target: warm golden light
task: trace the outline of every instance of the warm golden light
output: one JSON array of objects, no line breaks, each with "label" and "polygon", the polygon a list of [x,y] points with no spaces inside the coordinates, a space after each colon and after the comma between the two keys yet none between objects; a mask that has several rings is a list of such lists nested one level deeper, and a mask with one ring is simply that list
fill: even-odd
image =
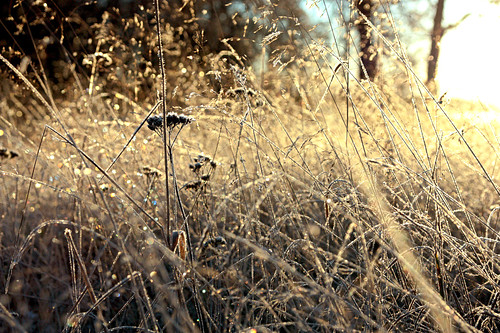
[{"label": "warm golden light", "polygon": [[[472,10],[471,15],[455,29],[449,31],[443,38],[437,78],[441,92],[448,91],[448,96],[453,97],[478,101],[500,106],[500,94],[498,84],[500,76],[500,67],[497,63],[497,58],[500,51],[500,46],[497,35],[500,30],[500,6],[481,2],[474,2],[474,6],[462,10]],[[461,8],[454,7],[450,1],[447,9],[453,14]],[[456,12],[457,16],[466,14],[467,12],[460,14]]]}]

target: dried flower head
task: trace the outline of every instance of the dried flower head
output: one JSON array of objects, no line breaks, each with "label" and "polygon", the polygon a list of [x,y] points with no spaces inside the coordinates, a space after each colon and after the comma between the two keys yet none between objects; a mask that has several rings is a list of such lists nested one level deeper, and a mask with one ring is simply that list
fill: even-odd
[{"label": "dried flower head", "polygon": [[189,168],[194,172],[196,173],[197,172],[201,169],[202,165],[200,162],[197,162],[193,164],[189,164]]},{"label": "dried flower head", "polygon": [[227,96],[231,97],[244,96],[246,95],[250,97],[254,97],[257,95],[256,91],[250,88],[236,87],[238,88],[229,89],[226,93]]},{"label": "dried flower head", "polygon": [[194,163],[189,164],[189,168],[192,172],[196,174],[197,181],[191,182],[183,186],[187,189],[194,189],[196,190],[204,188],[211,179],[211,175],[217,166],[217,162],[216,162],[210,157],[201,153],[197,157],[193,158]]},{"label": "dried flower head", "polygon": [[5,148],[0,148],[0,158],[4,158],[5,159],[10,158],[14,158],[19,156],[18,153],[15,152],[7,149]]},{"label": "dried flower head", "polygon": [[198,173],[204,165],[209,165],[211,169],[215,169],[217,165],[217,164],[211,157],[201,154],[199,155],[193,159],[195,163],[191,164],[189,164],[189,168],[195,173]]},{"label": "dried flower head", "polygon": [[177,125],[182,124],[180,125],[185,125],[189,124],[194,121],[194,118],[187,116],[183,114],[178,115],[177,113],[172,112],[167,115],[167,127],[174,127]]},{"label": "dried flower head", "polygon": [[162,116],[158,115],[154,115],[156,116],[151,116],[147,119],[148,127],[150,130],[155,131],[161,129],[163,125],[163,121]]},{"label": "dried flower head", "polygon": [[192,181],[187,183],[182,186],[182,188],[185,188],[189,190],[194,190],[196,191],[203,187],[206,184],[200,180],[195,180],[197,181]]},{"label": "dried flower head", "polygon": [[211,158],[208,156],[201,154],[200,154],[195,158],[194,159],[195,162],[203,163],[211,161]]},{"label": "dried flower head", "polygon": [[158,177],[162,175],[162,173],[159,169],[149,166],[143,166],[142,169],[143,172],[146,176],[151,177]]},{"label": "dried flower head", "polygon": [[[166,125],[168,130],[171,130],[178,125],[184,126],[191,123],[195,121],[194,117],[187,116],[183,114],[178,114],[174,112],[169,112],[166,117]],[[147,119],[148,127],[149,129],[158,133],[159,133],[164,123],[162,115],[155,115],[151,116]]]},{"label": "dried flower head", "polygon": [[204,242],[201,247],[200,252],[201,254],[209,248],[213,248],[213,249],[227,245],[227,241],[221,236],[218,236],[211,238]]}]

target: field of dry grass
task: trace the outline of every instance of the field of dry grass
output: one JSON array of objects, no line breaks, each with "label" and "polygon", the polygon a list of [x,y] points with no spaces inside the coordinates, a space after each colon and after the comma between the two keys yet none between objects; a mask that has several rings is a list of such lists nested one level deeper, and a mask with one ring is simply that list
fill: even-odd
[{"label": "field of dry grass", "polygon": [[[498,122],[471,120],[471,114],[488,111],[487,106],[432,96],[414,74],[402,51],[385,45],[388,54],[392,54],[394,71],[374,82],[356,81],[354,63],[340,62],[336,52],[313,38],[290,58],[289,63],[256,70],[230,49],[217,54],[179,56],[183,48],[175,27],[167,26],[163,31],[166,56],[165,82],[167,123],[164,129],[161,72],[158,64],[140,53],[158,51],[154,26],[138,37],[116,34],[123,29],[104,20],[94,28],[99,40],[80,66],[61,65],[58,83],[49,84],[39,72],[19,72],[5,52],[1,58],[0,145],[6,149],[0,152],[0,331],[26,332],[339,332],[362,331],[443,332],[496,332],[500,331],[499,237]],[[139,13],[126,27],[143,26]]]}]

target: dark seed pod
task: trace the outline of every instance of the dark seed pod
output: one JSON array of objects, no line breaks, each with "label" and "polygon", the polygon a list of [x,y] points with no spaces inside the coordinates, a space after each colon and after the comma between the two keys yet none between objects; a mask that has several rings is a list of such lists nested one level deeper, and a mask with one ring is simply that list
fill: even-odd
[{"label": "dark seed pod", "polygon": [[[182,114],[180,115],[174,112],[169,112],[166,117],[166,124],[167,128],[172,129],[179,124],[184,125],[188,124],[194,121],[194,118]],[[149,130],[157,131],[161,129],[163,125],[163,117],[160,115],[150,116],[147,120]]]},{"label": "dark seed pod", "polygon": [[223,246],[227,244],[227,241],[221,236],[218,236],[211,238],[204,242],[201,247],[200,252],[202,253],[208,249],[209,247],[213,248],[217,248]]},{"label": "dark seed pod", "polygon": [[231,89],[226,92],[226,95],[233,97],[240,96],[248,95],[248,96],[252,97],[256,95],[256,93],[253,89],[249,88],[248,88],[236,87],[238,88]]},{"label": "dark seed pod", "polygon": [[202,166],[203,165],[199,162],[194,163],[196,164],[190,164],[189,167],[194,172],[195,172],[199,171]]},{"label": "dark seed pod", "polygon": [[187,116],[183,114],[182,114],[180,115],[179,116],[179,122],[184,125],[188,124],[194,121],[194,118]]},{"label": "dark seed pod", "polygon": [[143,166],[142,170],[146,176],[153,176],[157,177],[161,175],[162,173],[161,171],[156,168],[148,166]]},{"label": "dark seed pod", "polygon": [[154,115],[156,116],[151,116],[147,119],[148,127],[150,130],[155,131],[161,129],[163,125],[163,120],[162,116],[158,115]]},{"label": "dark seed pod", "polygon": [[189,189],[198,190],[202,185],[202,181],[198,180],[196,181],[194,181],[186,183],[183,187],[187,189]]},{"label": "dark seed pod", "polygon": [[14,158],[19,156],[16,152],[9,150],[5,148],[0,148],[0,158]]},{"label": "dark seed pod", "polygon": [[171,112],[167,114],[167,127],[174,127],[181,122],[179,120],[179,116],[177,113]]},{"label": "dark seed pod", "polygon": [[218,236],[213,239],[214,241],[215,246],[226,245],[227,243],[227,242],[222,236]]}]

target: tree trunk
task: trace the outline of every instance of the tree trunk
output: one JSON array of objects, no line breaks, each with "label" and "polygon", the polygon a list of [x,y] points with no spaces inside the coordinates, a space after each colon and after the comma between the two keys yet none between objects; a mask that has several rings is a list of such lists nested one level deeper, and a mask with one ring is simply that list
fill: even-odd
[{"label": "tree trunk", "polygon": [[[378,56],[376,48],[373,44],[371,30],[370,26],[361,15],[356,22],[356,27],[360,37],[360,55],[361,59],[360,76],[361,79],[366,79],[368,78],[372,80],[378,75]],[[371,21],[374,8],[372,0],[353,0],[358,11],[365,16],[368,21]]]},{"label": "tree trunk", "polygon": [[438,0],[434,20],[434,24],[431,37],[431,45],[430,54],[428,59],[427,84],[433,85],[436,77],[437,71],[438,60],[440,51],[440,45],[444,32],[442,25],[444,6],[445,0]]}]

